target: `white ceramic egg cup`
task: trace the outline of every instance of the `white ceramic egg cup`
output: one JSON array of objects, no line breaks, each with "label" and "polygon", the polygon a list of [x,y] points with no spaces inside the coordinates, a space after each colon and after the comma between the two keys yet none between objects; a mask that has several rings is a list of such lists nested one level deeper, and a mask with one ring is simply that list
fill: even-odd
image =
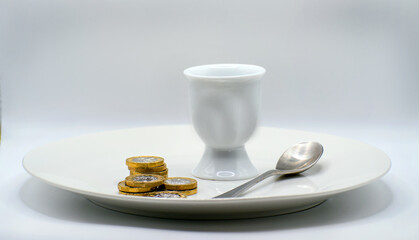
[{"label": "white ceramic egg cup", "polygon": [[260,97],[260,81],[266,70],[260,66],[240,64],[214,64],[212,65],[205,65],[188,68],[183,72],[189,80],[191,109],[192,115],[193,125],[197,133],[206,145],[206,149],[198,165],[193,169],[192,174],[199,178],[215,180],[238,180],[247,179],[257,176],[257,171],[251,162],[246,152],[244,145],[252,135],[257,126]]}]

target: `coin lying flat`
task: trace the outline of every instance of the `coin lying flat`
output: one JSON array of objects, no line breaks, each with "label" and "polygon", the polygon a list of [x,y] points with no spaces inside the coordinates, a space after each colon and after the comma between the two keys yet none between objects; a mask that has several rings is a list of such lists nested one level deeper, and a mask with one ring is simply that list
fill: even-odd
[{"label": "coin lying flat", "polygon": [[197,182],[195,179],[183,177],[170,177],[164,181],[165,188],[168,190],[189,190],[197,188]]},{"label": "coin lying flat", "polygon": [[164,164],[159,166],[153,167],[128,167],[128,168],[130,171],[131,172],[148,173],[153,172],[159,172],[163,171],[167,169],[167,167],[165,163],[162,163]]},{"label": "coin lying flat", "polygon": [[131,193],[141,193],[148,192],[156,190],[157,187],[131,187],[126,185],[125,181],[122,181],[118,183],[118,187],[119,191]]},{"label": "coin lying flat", "polygon": [[131,175],[127,177],[126,176],[125,183],[126,185],[132,187],[138,187],[142,188],[147,187],[156,187],[162,185],[165,179],[165,177],[159,175],[145,174],[142,174],[138,175]]},{"label": "coin lying flat", "polygon": [[164,164],[164,158],[156,156],[134,156],[136,157],[131,157],[126,159],[126,164],[131,168],[150,168],[160,166]]},{"label": "coin lying flat", "polygon": [[[146,194],[158,191],[165,191],[164,186],[165,185],[161,185],[156,187],[151,188],[147,188],[152,190],[145,192],[132,192],[124,191],[120,189],[119,192],[120,194],[125,195],[140,196],[144,196]],[[130,188],[134,188],[136,187],[132,187],[126,186]],[[147,189],[145,188],[140,188],[143,189]]]},{"label": "coin lying flat", "polygon": [[145,174],[160,175],[165,177],[166,179],[168,175],[168,169],[158,172],[151,172],[145,173],[134,171],[130,171],[130,174],[133,175]]},{"label": "coin lying flat", "polygon": [[147,197],[160,198],[186,198],[186,195],[183,194],[179,192],[175,191],[158,191],[156,192],[145,193],[144,195],[141,195]]},{"label": "coin lying flat", "polygon": [[137,193],[129,192],[119,191],[119,194],[126,195],[141,196],[143,196],[147,193]]}]

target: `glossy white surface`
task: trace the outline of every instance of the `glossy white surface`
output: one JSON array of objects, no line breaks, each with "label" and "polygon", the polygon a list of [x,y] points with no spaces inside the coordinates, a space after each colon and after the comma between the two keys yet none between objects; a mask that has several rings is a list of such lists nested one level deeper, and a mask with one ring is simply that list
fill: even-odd
[{"label": "glossy white surface", "polygon": [[274,215],[301,210],[317,204],[336,194],[362,186],[384,175],[390,167],[390,160],[382,151],[363,143],[335,136],[273,128],[260,128],[248,144],[249,155],[261,172],[274,167],[277,159],[284,150],[295,143],[311,140],[320,142],[324,145],[325,152],[317,165],[297,177],[278,179],[267,179],[240,198],[234,199],[210,199],[242,183],[244,181],[213,181],[198,179],[198,194],[185,199],[154,199],[119,195],[115,185],[129,173],[124,161],[126,157],[137,155],[157,155],[164,156],[169,169],[169,176],[181,176],[190,177],[191,168],[198,160],[203,147],[191,126],[164,126],[158,127],[140,128],[94,134],[69,139],[50,144],[32,151],[24,157],[24,168],[34,176],[54,186],[80,194],[103,206],[120,211],[149,216],[175,218],[220,219],[260,217]]},{"label": "glossy white surface", "polygon": [[257,176],[257,171],[247,155],[244,145],[254,132],[258,122],[260,99],[260,81],[266,70],[259,66],[243,64],[214,64],[197,66],[186,69],[184,73],[189,80],[190,103],[193,126],[200,137],[207,145],[199,163],[192,171],[193,175],[200,178],[212,180],[240,180],[247,179]]},{"label": "glossy white surface", "polygon": [[246,64],[210,64],[206,65],[195,66],[188,68],[184,71],[184,74],[192,79],[199,80],[213,81],[214,80],[221,82],[232,81],[241,81],[254,80],[255,77],[260,78],[266,71],[264,68],[259,66]]}]

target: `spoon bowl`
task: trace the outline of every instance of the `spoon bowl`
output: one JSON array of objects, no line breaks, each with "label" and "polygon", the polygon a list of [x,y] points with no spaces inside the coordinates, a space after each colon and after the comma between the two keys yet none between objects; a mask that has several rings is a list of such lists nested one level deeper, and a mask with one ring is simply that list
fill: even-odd
[{"label": "spoon bowl", "polygon": [[293,175],[294,174],[300,173],[312,167],[320,158],[323,152],[323,148],[322,145],[316,142],[304,142],[297,144],[286,150],[278,160],[276,167],[277,170],[286,171],[293,171]]},{"label": "spoon bowl", "polygon": [[323,147],[320,143],[314,142],[303,142],[293,146],[285,151],[277,161],[276,169],[270,170],[247,182],[227,192],[213,198],[228,198],[235,197],[247,190],[261,181],[269,177],[277,175],[282,175],[297,174],[303,172],[307,170],[317,163],[323,153]]}]

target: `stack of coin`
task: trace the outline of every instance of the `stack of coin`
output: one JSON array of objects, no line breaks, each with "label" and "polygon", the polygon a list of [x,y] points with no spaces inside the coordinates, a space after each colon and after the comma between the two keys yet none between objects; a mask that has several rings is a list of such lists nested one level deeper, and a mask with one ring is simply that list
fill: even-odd
[{"label": "stack of coin", "polygon": [[165,179],[163,176],[150,174],[140,174],[138,175],[131,175],[127,177],[126,177],[125,181],[119,182],[118,187],[119,190],[121,194],[132,195],[137,195],[142,196],[146,193],[149,193],[158,190],[162,186]]},{"label": "stack of coin", "polygon": [[171,177],[164,180],[164,185],[166,190],[169,191],[178,192],[188,196],[192,195],[197,193],[197,182],[195,179],[183,177]]},{"label": "stack of coin", "polygon": [[126,159],[126,164],[131,174],[123,181],[119,182],[118,187],[120,194],[159,198],[183,198],[197,193],[197,181],[191,178],[175,177],[168,178],[168,168],[164,162],[164,158],[156,156],[134,156]]},{"label": "stack of coin", "polygon": [[168,170],[166,165],[164,162],[164,158],[155,156],[134,156],[136,157],[131,157],[127,159],[126,158],[126,163],[130,171],[130,175],[147,174],[160,175],[166,178],[168,177]]}]

